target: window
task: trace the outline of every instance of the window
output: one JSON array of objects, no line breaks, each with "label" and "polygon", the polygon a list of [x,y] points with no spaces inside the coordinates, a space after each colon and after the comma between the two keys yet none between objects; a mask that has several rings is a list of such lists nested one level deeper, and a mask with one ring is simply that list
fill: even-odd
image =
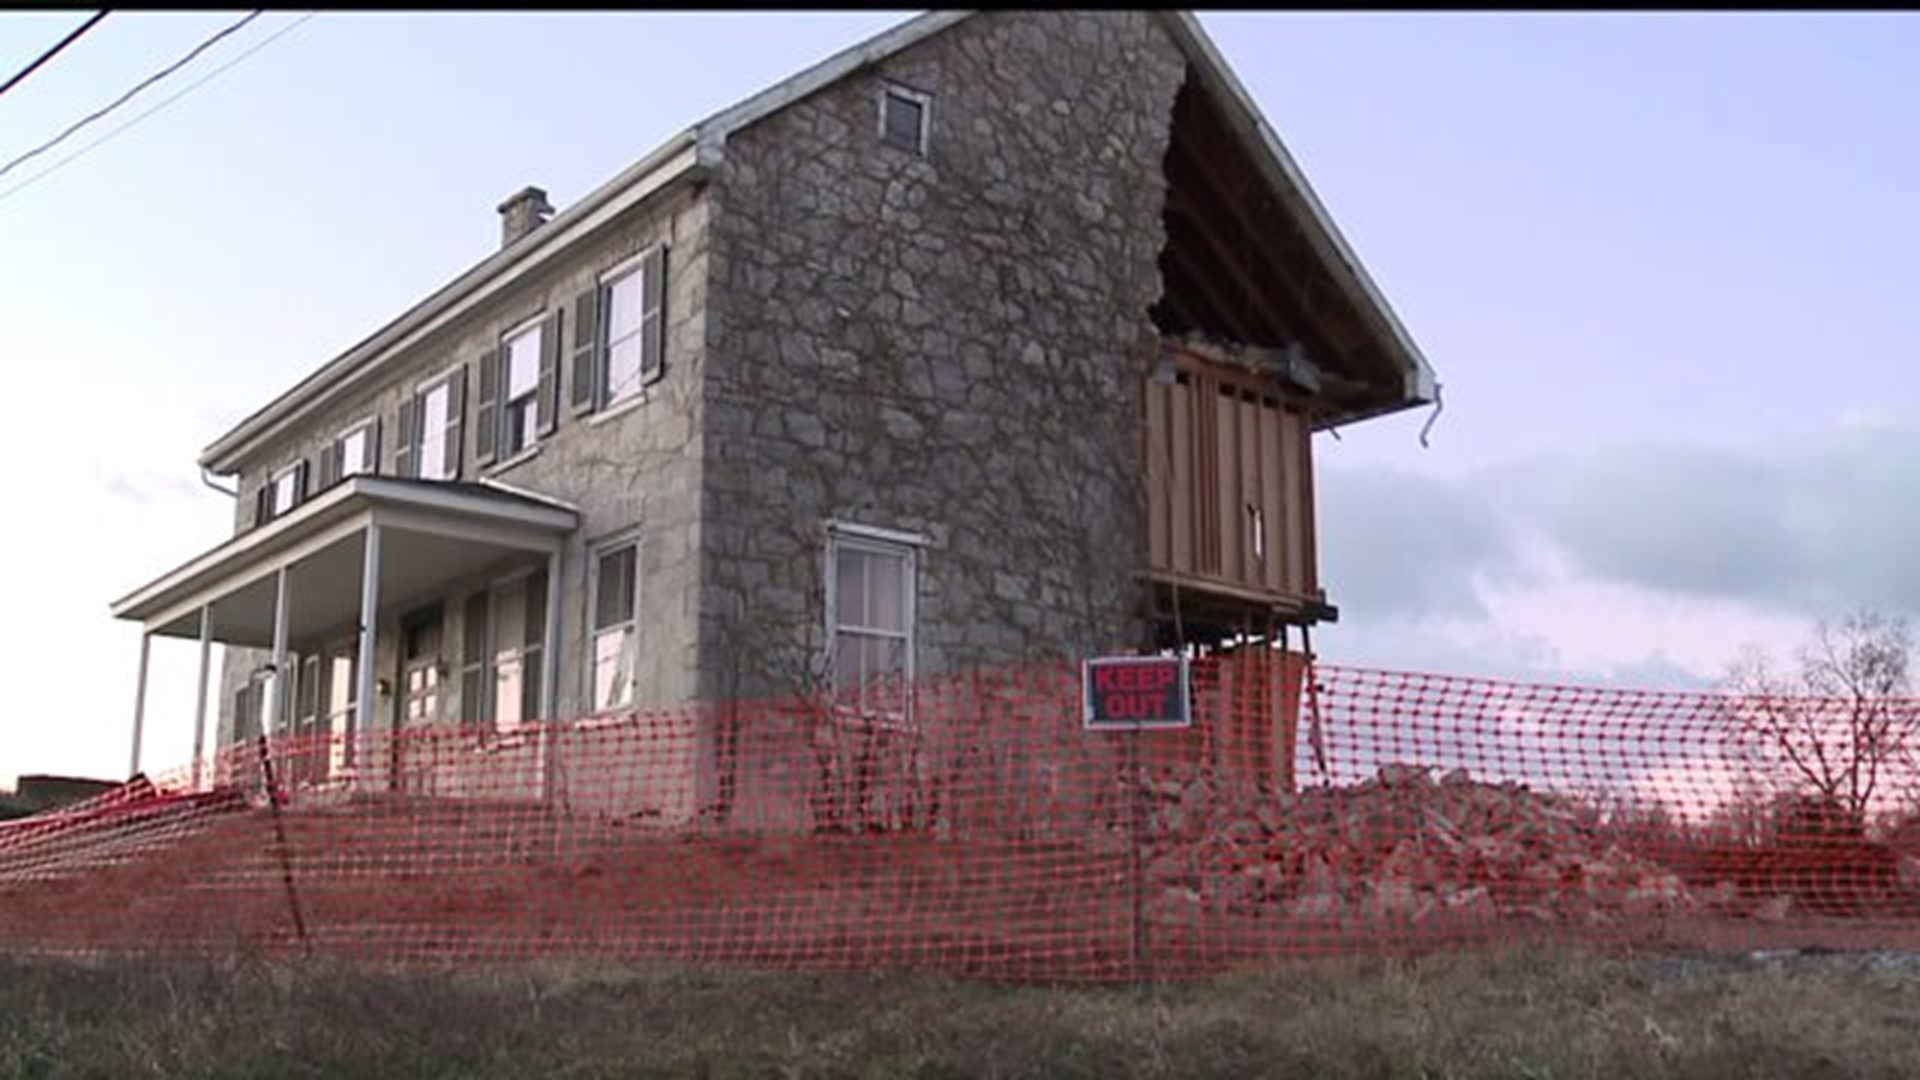
[{"label": "window", "polygon": [[324,731],[330,736],[328,766],[329,774],[335,774],[354,767],[358,683],[357,642],[346,641],[328,650],[323,665],[321,692],[324,714]]},{"label": "window", "polygon": [[372,421],[366,421],[344,433],[335,441],[335,461],[338,479],[373,472],[377,470],[377,452],[374,437],[374,425]]},{"label": "window", "polygon": [[559,341],[558,312],[553,312],[508,331],[497,347],[475,360],[477,387],[475,462],[485,466],[527,450],[556,429],[560,408],[558,394]]},{"label": "window", "polygon": [[297,465],[281,472],[274,478],[272,486],[272,516],[278,516],[292,509],[298,503],[300,491],[301,467]]},{"label": "window", "polygon": [[540,367],[542,336],[542,325],[537,323],[509,338],[504,347],[505,390],[502,411],[500,456],[510,456],[532,444],[538,432]]},{"label": "window", "polygon": [[917,154],[925,154],[931,98],[928,94],[898,86],[889,86],[882,89],[880,99],[879,133],[883,142]]},{"label": "window", "polygon": [[425,391],[419,399],[420,442],[418,476],[423,479],[449,479],[452,475],[444,434],[448,427],[451,416],[449,408],[451,392],[449,386],[444,382]]},{"label": "window", "polygon": [[378,472],[377,419],[367,419],[341,432],[318,457],[320,476],[319,487],[323,490],[349,477],[360,474]]},{"label": "window", "polygon": [[857,532],[835,530],[829,543],[831,662],[836,701],[865,719],[902,723],[907,722],[907,688],[913,676],[913,627],[916,554],[912,546]]},{"label": "window", "polygon": [[461,720],[464,725],[477,728],[487,723],[490,713],[489,695],[485,680],[489,669],[487,658],[491,596],[486,590],[471,595],[465,604],[461,677]]},{"label": "window", "polygon": [[591,659],[592,711],[597,712],[632,706],[636,700],[635,675],[638,657],[638,542],[628,538],[600,546],[593,556]]},{"label": "window", "polygon": [[607,313],[605,332],[606,370],[605,383],[607,387],[604,404],[611,405],[630,397],[640,389],[642,374],[642,291],[644,272],[637,266],[626,270],[606,285]]},{"label": "window", "polygon": [[307,489],[307,463],[302,459],[271,475],[269,481],[256,493],[256,524],[264,524],[291,511],[305,498]]},{"label": "window", "polygon": [[486,734],[502,732],[541,716],[548,582],[544,569],[501,581],[467,598],[462,664],[462,721]]},{"label": "window", "polygon": [[395,466],[399,476],[433,480],[450,480],[459,478],[461,463],[461,442],[464,381],[460,370],[455,370],[421,386],[412,397],[402,402],[398,415],[399,437],[395,452]]},{"label": "window", "polygon": [[605,273],[597,283],[577,296],[574,307],[572,404],[576,412],[591,412],[635,398],[641,390],[663,374],[666,342],[665,315],[666,247],[659,244]]}]

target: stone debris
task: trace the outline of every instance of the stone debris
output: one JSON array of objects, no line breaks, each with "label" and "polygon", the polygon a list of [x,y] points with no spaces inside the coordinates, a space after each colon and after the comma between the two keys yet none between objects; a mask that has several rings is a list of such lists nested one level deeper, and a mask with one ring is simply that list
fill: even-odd
[{"label": "stone debris", "polygon": [[1429,768],[1393,763],[1362,784],[1279,794],[1202,771],[1145,782],[1143,794],[1152,805],[1140,854],[1160,913],[1170,916],[1204,910],[1316,920],[1364,919],[1391,922],[1502,917],[1594,923],[1699,910],[1732,902],[1731,892],[1691,889],[1670,869],[1626,850],[1592,823],[1591,817],[1574,800],[1517,785],[1478,782],[1463,768],[1435,777]]}]

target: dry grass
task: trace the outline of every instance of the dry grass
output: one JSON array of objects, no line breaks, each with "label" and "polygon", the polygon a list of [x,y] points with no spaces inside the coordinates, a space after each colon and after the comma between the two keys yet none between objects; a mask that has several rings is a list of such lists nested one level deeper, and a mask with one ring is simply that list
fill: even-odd
[{"label": "dry grass", "polygon": [[1790,962],[1685,964],[1670,960],[1617,961],[1562,952],[1296,966],[1283,972],[1152,991],[1001,987],[916,976],[856,977],[638,971],[580,967],[388,972],[250,962],[80,965],[0,961],[0,1077],[602,1077],[1091,1077],[1160,1076],[1305,1077],[1907,1077],[1920,1075],[1920,963],[1804,958]]}]

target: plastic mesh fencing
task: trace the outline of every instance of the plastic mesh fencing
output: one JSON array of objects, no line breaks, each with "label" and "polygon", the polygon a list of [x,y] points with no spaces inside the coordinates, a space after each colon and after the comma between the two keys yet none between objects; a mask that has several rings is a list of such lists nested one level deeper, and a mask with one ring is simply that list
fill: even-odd
[{"label": "plastic mesh fencing", "polygon": [[617,959],[818,969],[936,969],[998,978],[1113,981],[1187,979],[1301,955],[1452,947],[1538,936],[1633,948],[1910,947],[1920,944],[1920,702],[1742,698],[1528,685],[1316,665],[1309,680],[1299,655],[1254,648],[1193,662],[1190,729],[1088,731],[1077,664],[938,677],[856,703],[805,698],[591,717],[497,731],[455,727],[264,739],[66,809],[0,825],[0,950],[47,954],[278,952],[378,959]]}]

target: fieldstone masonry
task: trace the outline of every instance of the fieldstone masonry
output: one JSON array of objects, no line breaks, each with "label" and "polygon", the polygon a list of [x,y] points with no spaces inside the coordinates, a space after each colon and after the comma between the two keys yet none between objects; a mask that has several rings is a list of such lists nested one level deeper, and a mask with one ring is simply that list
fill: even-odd
[{"label": "fieldstone masonry", "polygon": [[[827,661],[824,583],[829,520],[920,533],[915,662],[922,673],[1076,656],[1142,642],[1147,637],[1140,387],[1157,337],[1146,313],[1159,296],[1165,156],[1185,59],[1152,13],[997,12],[978,15],[731,134],[716,178],[610,225],[605,235],[411,350],[379,384],[331,406],[241,472],[237,528],[251,525],[253,493],[278,466],[315,452],[357,419],[381,416],[381,471],[393,470],[396,405],[426,378],[479,357],[511,325],[569,305],[593,276],[657,240],[669,239],[666,374],[636,407],[585,420],[564,407],[559,430],[531,455],[480,471],[473,466],[474,386],[468,385],[462,479],[485,475],[577,504],[584,524],[565,550],[558,705],[563,717],[586,710],[585,585],[589,544],[613,531],[641,528],[643,620],[639,681],[642,707],[776,695],[817,686]],[[881,139],[878,109],[888,82],[930,95],[924,154]],[[230,649],[220,706],[222,742],[231,738],[233,691],[261,654]],[[713,732],[698,733],[700,803],[712,799]],[[395,672],[398,622],[381,625],[379,675]],[[444,631],[452,651],[461,639],[461,588],[447,597]]]},{"label": "fieldstone masonry", "polygon": [[[829,519],[922,533],[932,540],[920,559],[916,646],[922,672],[1083,653],[1141,640],[1144,494],[1139,457],[1141,344],[1155,333],[1145,313],[1158,296],[1164,157],[1184,61],[1149,13],[1022,12],[980,15],[769,117],[729,139],[713,229],[701,639],[701,692],[718,698],[786,691],[824,675],[823,548]],[[924,157],[878,137],[878,98],[888,81],[932,96]]]},{"label": "fieldstone masonry", "polygon": [[[242,474],[235,529],[251,526],[255,491],[274,470],[302,455],[310,458],[343,429],[368,416],[381,417],[380,471],[393,473],[396,407],[422,382],[456,365],[470,364],[510,328],[541,312],[564,309],[562,336],[569,336],[572,300],[596,275],[661,240],[669,241],[666,374],[632,403],[604,415],[574,416],[563,396],[559,429],[531,454],[475,468],[473,386],[469,380],[460,478],[489,477],[576,504],[583,523],[563,554],[561,657],[556,701],[563,716],[577,714],[586,707],[585,639],[587,551],[600,538],[639,526],[642,530],[641,561],[648,612],[638,674],[645,704],[683,702],[694,695],[701,452],[701,383],[705,366],[704,310],[708,292],[708,200],[685,193],[650,213],[631,218],[551,270],[515,283],[505,296],[413,350],[379,385],[326,409]],[[233,737],[233,695],[250,671],[271,657],[261,650],[228,649],[223,671],[219,731],[222,744]],[[463,626],[460,600],[467,589],[485,587],[486,580],[457,583],[446,605],[444,632],[454,664]],[[391,615],[378,628],[378,674],[390,677],[397,667],[398,615]],[[459,715],[458,679],[446,687],[448,716]]]}]

